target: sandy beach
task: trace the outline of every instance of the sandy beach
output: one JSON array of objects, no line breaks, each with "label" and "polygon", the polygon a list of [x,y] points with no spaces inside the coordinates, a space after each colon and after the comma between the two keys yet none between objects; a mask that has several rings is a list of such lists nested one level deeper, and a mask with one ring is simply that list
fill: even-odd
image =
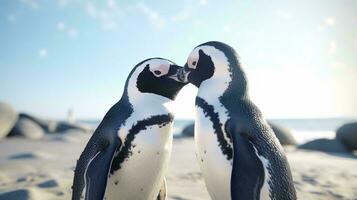
[{"label": "sandy beach", "polygon": [[[203,163],[203,170],[215,184],[209,185],[212,197],[222,199],[230,192],[213,191],[232,178],[224,173],[214,173],[230,166],[224,159],[239,154],[239,170],[233,180],[244,186],[243,190],[266,190],[268,183],[275,182],[277,187],[270,187],[272,197],[290,195],[292,182],[286,175],[286,160],[281,158],[280,148],[276,148],[274,134],[284,149],[288,159],[298,200],[357,200],[357,0],[235,1],[189,0],[178,1],[68,0],[0,0],[0,200],[71,200],[72,187],[77,161],[96,127],[99,134],[108,134],[94,139],[80,164],[102,170],[104,161],[112,159],[107,150],[118,150],[112,142],[119,137],[123,146],[114,154],[116,159],[109,173],[114,174],[112,181],[120,199],[125,194],[136,194],[153,198],[157,195],[147,187],[158,188],[162,178],[160,162],[167,166],[166,147],[168,124],[173,121],[173,142],[170,162],[165,174],[167,186],[167,200],[211,200],[199,164]],[[89,190],[99,187],[87,183],[104,183],[107,173],[99,173],[100,177],[76,180],[79,196],[83,185]],[[200,134],[201,158],[197,162],[194,137]],[[92,170],[84,169],[80,165],[75,177],[91,174]],[[255,180],[250,181],[241,174],[246,174]],[[266,169],[273,166],[277,168],[267,173]],[[239,200],[246,200],[239,191]],[[204,158],[212,154],[213,160]],[[152,148],[153,144],[164,148]],[[142,166],[142,170],[130,166]],[[122,173],[115,174],[117,167]],[[266,179],[260,177],[263,171]],[[280,162],[284,167],[276,167]],[[284,173],[276,173],[280,168]]]},{"label": "sandy beach", "polygon": [[[76,160],[79,156],[90,135],[80,132],[70,132],[63,134],[53,134],[47,135],[41,140],[31,140],[19,138],[8,138],[0,141],[0,199],[9,200],[14,199],[18,200],[27,199],[39,200],[43,199],[70,199],[73,174],[73,170],[75,166]],[[297,150],[293,147],[286,150],[293,174],[295,184],[299,199],[357,199],[357,157],[350,154],[331,154],[309,151]],[[210,199],[205,187],[198,165],[195,158],[193,138],[175,138],[174,140],[172,156],[167,174],[168,196],[170,200],[199,200]]]}]

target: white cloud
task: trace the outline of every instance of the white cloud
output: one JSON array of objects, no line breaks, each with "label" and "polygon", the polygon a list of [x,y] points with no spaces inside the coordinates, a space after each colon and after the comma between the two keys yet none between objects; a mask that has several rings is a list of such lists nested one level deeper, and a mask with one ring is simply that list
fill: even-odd
[{"label": "white cloud", "polygon": [[336,53],[336,42],[335,41],[331,41],[329,45],[328,53],[331,55],[335,55]]},{"label": "white cloud", "polygon": [[78,36],[79,32],[78,30],[74,28],[69,28],[71,29],[68,29],[67,33],[70,38],[74,38]]},{"label": "white cloud", "polygon": [[91,2],[88,2],[85,7],[86,13],[91,17],[99,21],[104,31],[105,30],[113,30],[118,28],[118,22],[120,18],[123,14],[122,10],[118,7],[115,0],[107,0],[107,2],[106,6],[102,7],[96,6],[97,5]]},{"label": "white cloud", "polygon": [[42,57],[46,57],[48,53],[47,49],[45,48],[41,48],[38,53],[39,53],[39,56]]},{"label": "white cloud", "polygon": [[63,31],[65,29],[65,25],[64,22],[58,22],[57,24],[57,28],[59,31]]},{"label": "white cloud", "polygon": [[176,21],[183,21],[189,19],[192,15],[192,7],[189,2],[186,1],[185,5],[182,10],[180,10],[177,14],[172,17],[171,16],[171,20],[175,22]]},{"label": "white cloud", "polygon": [[64,33],[65,35],[66,33],[68,37],[72,38],[76,38],[79,34],[79,30],[77,28],[71,27],[66,27],[65,23],[61,21],[57,23],[57,30]]},{"label": "white cloud", "polygon": [[326,17],[324,21],[327,26],[332,26],[330,27],[335,26],[336,22],[336,18],[332,17],[327,17],[327,19]]},{"label": "white cloud", "polygon": [[140,10],[146,15],[147,15],[149,19],[151,24],[157,28],[159,29],[163,28],[166,24],[167,23],[167,19],[163,16],[162,16],[156,11],[147,6],[145,3],[141,2],[140,1],[137,5],[139,9]]}]

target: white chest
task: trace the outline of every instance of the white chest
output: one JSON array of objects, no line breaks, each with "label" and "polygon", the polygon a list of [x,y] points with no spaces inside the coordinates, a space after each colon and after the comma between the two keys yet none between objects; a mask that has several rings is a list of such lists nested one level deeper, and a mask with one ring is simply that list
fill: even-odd
[{"label": "white chest", "polygon": [[212,123],[210,119],[206,117],[204,112],[201,108],[197,107],[195,126],[195,138],[197,157],[199,163],[204,177],[205,183],[210,195],[213,200],[227,200],[231,199],[230,185],[231,179],[232,164],[232,160],[227,160],[226,156],[222,152],[221,148],[219,147],[219,143]]},{"label": "white chest", "polygon": [[[124,161],[121,165],[120,169],[116,171],[108,180],[105,196],[107,200],[115,199],[116,200],[143,200],[141,199],[153,200],[157,197],[166,171],[171,153],[172,141],[172,122],[164,124],[149,126],[137,133],[132,143],[131,153]],[[127,134],[124,129],[119,132],[120,139],[121,137],[124,142]]]}]

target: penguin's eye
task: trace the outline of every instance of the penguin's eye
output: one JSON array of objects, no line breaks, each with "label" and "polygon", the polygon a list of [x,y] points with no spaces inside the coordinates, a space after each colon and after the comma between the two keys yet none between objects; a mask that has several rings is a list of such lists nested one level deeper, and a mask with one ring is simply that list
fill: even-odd
[{"label": "penguin's eye", "polygon": [[153,75],[157,77],[160,77],[166,75],[169,71],[170,67],[170,63],[169,62],[165,62],[161,61],[161,62],[150,63],[150,70]]},{"label": "penguin's eye", "polygon": [[161,71],[157,70],[156,70],[153,72],[157,75],[160,75],[161,73]]},{"label": "penguin's eye", "polygon": [[188,68],[195,69],[196,69],[196,67],[198,63],[198,58],[195,54],[191,53],[192,54],[188,57],[187,62]]}]

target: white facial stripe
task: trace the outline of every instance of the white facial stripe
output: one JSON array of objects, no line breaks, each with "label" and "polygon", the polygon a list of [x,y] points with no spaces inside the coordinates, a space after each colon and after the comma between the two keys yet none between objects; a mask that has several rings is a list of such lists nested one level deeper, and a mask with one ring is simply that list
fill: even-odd
[{"label": "white facial stripe", "polygon": [[229,70],[229,63],[227,58],[223,52],[219,50],[212,46],[200,46],[194,50],[198,49],[197,51],[200,49],[207,55],[211,57],[215,68],[213,76],[209,79],[203,81],[200,86],[198,93],[198,95],[212,105],[216,103],[217,99],[225,92],[228,87],[231,81],[231,73]]},{"label": "white facial stripe", "polygon": [[215,58],[215,60],[220,59],[226,59],[226,58],[223,53],[219,50],[212,46],[207,46],[203,45],[205,46],[200,46],[194,49],[189,56],[187,60],[188,67],[192,69],[196,69],[196,66],[199,59],[199,51],[201,50],[207,55]]},{"label": "white facial stripe", "polygon": [[227,81],[230,82],[231,81],[229,68],[229,64],[228,59],[224,53],[218,49],[212,46],[201,46],[196,49],[198,49],[197,51],[201,49],[206,55],[210,56],[215,67],[214,74],[212,78],[218,78],[218,77],[226,79],[226,78],[230,79]]},{"label": "white facial stripe", "polygon": [[196,48],[190,55],[187,60],[188,67],[192,69],[196,69],[196,66],[198,62],[199,56],[198,51]]},{"label": "white facial stripe", "polygon": [[169,72],[170,66],[172,63],[168,62],[170,61],[159,59],[152,59],[147,62],[146,65],[149,64],[149,68],[152,73],[156,76],[159,77],[165,75]]}]

